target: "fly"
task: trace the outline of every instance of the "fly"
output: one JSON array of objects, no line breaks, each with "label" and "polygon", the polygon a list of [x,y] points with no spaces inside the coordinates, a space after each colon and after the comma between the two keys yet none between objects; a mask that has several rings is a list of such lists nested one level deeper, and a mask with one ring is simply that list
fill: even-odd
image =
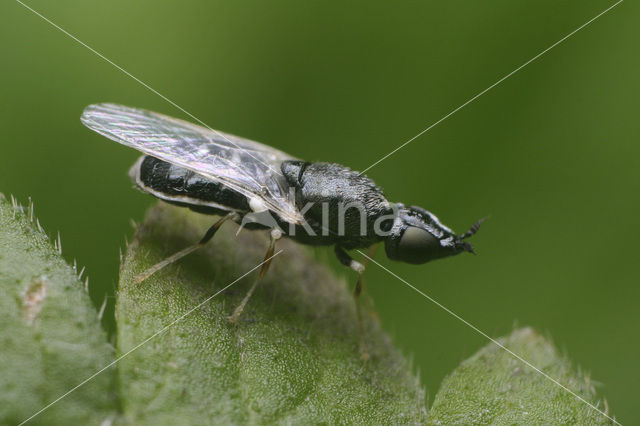
[{"label": "fly", "polygon": [[[270,229],[270,244],[257,279],[245,297],[229,318],[230,322],[236,322],[257,285],[268,269],[276,242],[280,237],[285,236],[304,244],[333,246],[340,262],[359,274],[354,293],[361,333],[362,327],[358,297],[361,292],[364,266],[349,255],[348,250],[368,247],[384,241],[387,256],[393,260],[417,264],[466,252],[474,253],[472,246],[464,240],[477,232],[483,220],[479,220],[466,232],[459,235],[440,222],[435,215],[420,207],[388,202],[381,189],[371,179],[339,164],[303,161],[269,146],[150,111],[113,104],[97,104],[86,107],[81,118],[82,123],[103,136],[144,153],[130,170],[130,176],[138,188],[164,201],[189,208],[200,213],[220,216],[198,243],[174,254],[136,277],[136,282],[142,282],[153,273],[185,256],[206,244],[225,221],[232,220],[249,229]],[[366,357],[363,338],[360,351]]]}]

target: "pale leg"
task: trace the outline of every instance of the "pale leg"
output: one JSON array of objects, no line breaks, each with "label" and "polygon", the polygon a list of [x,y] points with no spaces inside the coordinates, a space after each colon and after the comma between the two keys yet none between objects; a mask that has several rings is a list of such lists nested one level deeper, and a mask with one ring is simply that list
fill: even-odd
[{"label": "pale leg", "polygon": [[358,279],[355,286],[353,295],[355,304],[360,337],[360,350],[361,358],[365,361],[369,359],[369,355],[366,349],[365,333],[360,304],[360,298],[363,288],[363,282],[362,278],[365,268],[362,264],[352,259],[346,251],[340,247],[336,246],[335,251],[339,261],[344,265],[347,266],[358,273]]},{"label": "pale leg", "polygon": [[140,284],[154,273],[184,257],[202,247],[214,236],[216,232],[225,221],[235,216],[236,212],[230,212],[218,220],[215,224],[211,226],[201,240],[196,244],[188,247],[164,259],[151,267],[134,278],[135,284]]},{"label": "pale leg", "polygon": [[228,319],[231,323],[235,323],[243,311],[246,304],[252,295],[257,286],[268,270],[275,250],[275,242],[282,236],[282,232],[278,229],[272,229],[270,235],[270,242],[269,247],[264,258],[264,262],[261,268],[258,276],[246,295],[241,302],[236,308],[233,313]]}]

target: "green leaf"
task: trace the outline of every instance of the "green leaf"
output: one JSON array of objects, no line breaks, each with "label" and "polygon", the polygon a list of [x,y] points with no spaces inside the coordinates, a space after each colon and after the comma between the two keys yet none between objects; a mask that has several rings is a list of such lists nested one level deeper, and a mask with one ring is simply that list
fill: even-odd
[{"label": "green leaf", "polygon": [[[494,424],[501,425],[524,424],[612,424],[612,421],[493,343],[490,343],[473,356],[465,361],[449,376],[444,380],[431,408],[430,419],[434,424]],[[509,337],[499,339],[500,343],[603,411],[607,413],[606,403],[597,403],[595,391],[588,377],[579,372],[573,372],[569,360],[560,356],[552,344],[530,327],[514,331]]]},{"label": "green leaf", "polygon": [[[271,268],[251,299],[236,325],[229,323],[226,318],[239,303],[256,276],[254,272],[124,358],[119,364],[119,383],[125,419],[138,424],[175,424],[177,418],[181,424],[236,423],[421,423],[426,421],[423,391],[410,365],[398,352],[370,315],[366,315],[367,342],[371,359],[366,363],[360,360],[358,348],[358,331],[353,300],[346,284],[317,262],[306,248],[282,238],[276,248],[285,250],[274,259]],[[116,310],[118,326],[118,353],[124,354],[260,263],[266,251],[268,241],[267,232],[243,230],[236,238],[237,227],[230,222],[225,224],[206,247],[138,284],[133,283],[133,277],[165,257],[199,240],[214,219],[161,203],[150,212],[129,247],[122,268]]]},{"label": "green leaf", "polygon": [[[0,193],[0,360],[0,424],[17,424],[26,419],[51,402],[112,361],[113,353],[101,328],[96,311],[83,285],[72,268],[67,265],[34,219],[31,205],[26,211],[15,203],[11,204]],[[98,424],[114,416],[118,405],[113,391],[114,370],[107,370],[32,420],[30,424],[62,425],[75,424]]]}]

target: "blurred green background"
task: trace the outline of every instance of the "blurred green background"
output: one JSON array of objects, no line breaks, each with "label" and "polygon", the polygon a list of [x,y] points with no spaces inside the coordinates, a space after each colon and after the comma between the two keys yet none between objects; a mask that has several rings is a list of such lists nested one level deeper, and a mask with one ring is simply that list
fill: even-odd
[{"label": "blurred green background", "polygon": [[[484,215],[492,215],[473,241],[479,255],[458,257],[417,267],[388,261],[379,249],[377,260],[493,337],[508,333],[515,324],[530,325],[550,334],[561,349],[591,374],[620,422],[640,424],[637,407],[639,334],[640,326],[638,276],[640,119],[639,5],[626,1],[368,172],[392,200],[424,206],[460,232]],[[614,3],[600,0],[575,1],[321,2],[273,1],[218,2],[204,1],[61,1],[29,0],[28,4],[213,127],[273,145],[302,159],[338,162],[362,170]],[[60,230],[65,257],[87,266],[93,299],[98,306],[106,294],[113,296],[118,273],[118,250],[132,233],[130,218],[139,221],[154,200],[132,189],[126,172],[138,154],[87,130],[78,119],[87,104],[107,101],[145,108],[184,118],[178,110],[14,1],[4,1],[0,7],[1,99],[0,190],[26,203],[29,196],[35,200],[36,213],[51,236]],[[432,399],[445,374],[487,342],[483,337],[372,264],[366,279],[383,324],[405,354],[411,354]],[[318,250],[319,259],[335,264],[331,249]]]}]

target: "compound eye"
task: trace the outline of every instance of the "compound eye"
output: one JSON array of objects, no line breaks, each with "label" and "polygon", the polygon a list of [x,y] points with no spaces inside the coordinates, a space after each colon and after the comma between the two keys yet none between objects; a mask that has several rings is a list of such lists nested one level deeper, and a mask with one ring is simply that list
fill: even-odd
[{"label": "compound eye", "polygon": [[410,263],[423,263],[441,256],[442,248],[438,239],[425,230],[417,227],[409,226],[400,239],[397,250],[397,254],[398,260]]}]

